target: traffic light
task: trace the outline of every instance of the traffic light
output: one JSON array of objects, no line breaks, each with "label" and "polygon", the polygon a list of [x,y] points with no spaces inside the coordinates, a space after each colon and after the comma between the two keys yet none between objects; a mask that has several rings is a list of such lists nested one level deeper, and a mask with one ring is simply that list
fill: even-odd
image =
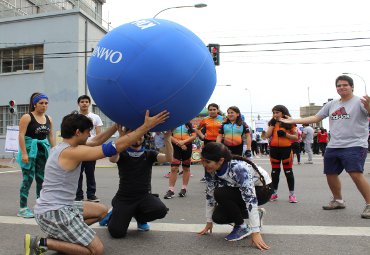
[{"label": "traffic light", "polygon": [[219,65],[220,63],[220,45],[218,44],[209,44],[208,47],[210,53],[213,59],[215,65]]},{"label": "traffic light", "polygon": [[16,114],[16,104],[14,100],[10,100],[9,103],[9,112],[12,114]]}]

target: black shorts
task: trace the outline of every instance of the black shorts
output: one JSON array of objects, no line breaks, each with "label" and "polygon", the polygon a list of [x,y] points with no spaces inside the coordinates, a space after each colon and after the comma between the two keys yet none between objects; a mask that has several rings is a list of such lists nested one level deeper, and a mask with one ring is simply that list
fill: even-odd
[{"label": "black shorts", "polygon": [[239,144],[241,145],[231,146],[227,146],[229,150],[230,150],[232,154],[242,156],[243,152],[243,144]]},{"label": "black shorts", "polygon": [[186,145],[187,149],[185,150],[183,150],[178,146],[174,144],[173,145],[174,153],[173,155],[174,159],[181,161],[189,160],[191,158],[192,152],[192,144],[190,144]]}]

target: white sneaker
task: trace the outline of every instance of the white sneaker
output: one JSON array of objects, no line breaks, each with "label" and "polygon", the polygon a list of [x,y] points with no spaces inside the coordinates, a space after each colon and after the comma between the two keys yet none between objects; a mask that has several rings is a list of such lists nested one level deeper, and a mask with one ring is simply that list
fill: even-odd
[{"label": "white sneaker", "polygon": [[260,221],[260,226],[259,226],[262,231],[263,222],[263,218],[266,213],[266,210],[263,208],[258,208],[259,217]]}]

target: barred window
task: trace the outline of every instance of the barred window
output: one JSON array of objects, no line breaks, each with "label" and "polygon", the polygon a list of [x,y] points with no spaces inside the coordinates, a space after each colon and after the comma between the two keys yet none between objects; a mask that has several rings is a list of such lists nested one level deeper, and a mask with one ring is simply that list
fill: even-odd
[{"label": "barred window", "polygon": [[14,48],[0,49],[0,74],[17,72],[28,71],[43,70],[44,66],[44,59],[43,55],[44,53],[44,49],[43,45],[37,45],[35,46],[31,46],[18,48]]},{"label": "barred window", "polygon": [[20,118],[26,113],[28,113],[29,109],[29,105],[25,105],[17,105],[16,107],[17,109],[16,114],[11,114],[9,110],[9,106],[0,106],[0,135],[6,135],[6,127],[9,126],[15,126],[19,125]]}]

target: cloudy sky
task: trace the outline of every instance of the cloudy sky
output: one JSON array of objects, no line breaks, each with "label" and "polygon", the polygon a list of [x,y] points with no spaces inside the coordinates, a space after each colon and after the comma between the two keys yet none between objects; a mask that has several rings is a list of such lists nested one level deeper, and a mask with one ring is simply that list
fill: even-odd
[{"label": "cloudy sky", "polygon": [[[270,119],[272,107],[277,104],[285,104],[295,118],[299,116],[299,107],[306,105],[310,102],[320,106],[330,98],[337,98],[334,82],[336,77],[344,72],[354,73],[353,77],[355,84],[355,94],[361,96],[365,94],[364,82],[370,82],[370,17],[368,13],[370,5],[367,1],[321,0],[269,0],[252,1],[246,0],[143,0],[128,1],[107,0],[103,7],[104,19],[110,21],[113,28],[132,21],[152,17],[161,10],[168,7],[193,5],[197,3],[206,3],[208,7],[199,9],[193,8],[170,9],[159,14],[157,18],[170,20],[185,26],[199,36],[205,44],[216,43],[221,44],[221,65],[216,67],[218,84],[210,100],[219,104],[223,110],[232,105],[238,106],[249,118],[252,100],[253,119],[259,114],[261,118]],[[230,87],[223,86],[230,84]]]}]

